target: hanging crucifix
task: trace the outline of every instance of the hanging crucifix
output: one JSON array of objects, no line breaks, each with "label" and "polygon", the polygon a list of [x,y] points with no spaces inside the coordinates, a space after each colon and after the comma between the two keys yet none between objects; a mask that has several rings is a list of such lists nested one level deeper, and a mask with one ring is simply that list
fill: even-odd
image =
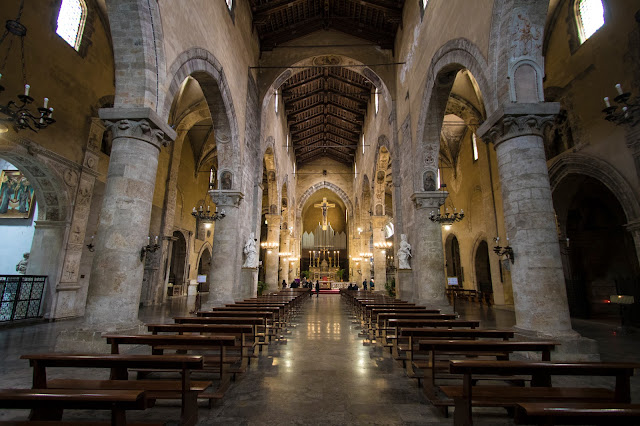
[{"label": "hanging crucifix", "polygon": [[327,230],[328,226],[328,208],[334,208],[336,204],[329,204],[326,197],[324,197],[322,203],[320,204],[315,204],[314,207],[321,208],[322,212],[322,230]]}]

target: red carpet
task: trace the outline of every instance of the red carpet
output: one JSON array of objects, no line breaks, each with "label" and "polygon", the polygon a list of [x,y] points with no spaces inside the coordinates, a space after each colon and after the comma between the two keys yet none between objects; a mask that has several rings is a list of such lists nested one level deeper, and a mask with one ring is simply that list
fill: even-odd
[{"label": "red carpet", "polygon": [[[320,294],[338,294],[340,293],[339,289],[320,289]],[[312,294],[315,294],[315,290],[314,291],[313,289]]]}]

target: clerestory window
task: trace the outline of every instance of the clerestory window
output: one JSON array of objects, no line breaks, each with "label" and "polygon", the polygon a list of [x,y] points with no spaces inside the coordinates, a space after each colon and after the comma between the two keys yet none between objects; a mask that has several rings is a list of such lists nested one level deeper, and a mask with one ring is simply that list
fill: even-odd
[{"label": "clerestory window", "polygon": [[601,0],[577,0],[575,4],[575,12],[580,42],[582,44],[604,25],[605,21],[604,16],[604,7]]},{"label": "clerestory window", "polygon": [[86,5],[83,0],[63,0],[60,9],[57,21],[57,26],[56,33],[77,51],[79,50],[86,19]]},{"label": "clerestory window", "polygon": [[428,3],[428,0],[418,0],[419,2],[421,14],[421,17],[423,17]]}]

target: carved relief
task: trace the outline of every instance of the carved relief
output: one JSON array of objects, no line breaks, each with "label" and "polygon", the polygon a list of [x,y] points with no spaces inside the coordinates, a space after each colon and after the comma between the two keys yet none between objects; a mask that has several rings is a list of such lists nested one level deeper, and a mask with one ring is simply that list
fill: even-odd
[{"label": "carved relief", "polygon": [[221,175],[221,185],[223,190],[228,190],[232,189],[232,176],[231,172],[227,171],[224,171]]},{"label": "carved relief", "polygon": [[106,124],[113,133],[113,139],[122,138],[128,138],[137,139],[151,144],[159,148],[161,146],[168,146],[170,140],[166,138],[166,136],[162,130],[153,128],[150,122],[145,119],[137,121],[135,120],[123,119],[118,121],[106,121]]},{"label": "carved relief", "polygon": [[423,161],[426,168],[434,170],[437,169],[437,162],[438,146],[433,144],[426,144],[424,147],[424,157]]},{"label": "carved relief", "polygon": [[329,65],[340,65],[342,61],[340,57],[338,56],[330,55],[327,55],[323,56],[319,56],[314,58],[313,61],[314,65],[322,66]]},{"label": "carved relief", "polygon": [[482,135],[483,140],[487,142],[492,142],[497,145],[503,141],[519,136],[530,135],[534,135],[543,136],[543,131],[545,127],[552,124],[556,115],[505,115],[502,119],[497,122],[486,134]]},{"label": "carved relief", "polygon": [[542,28],[532,25],[528,17],[522,14],[518,14],[517,20],[515,20],[514,27],[511,33],[512,43],[511,47],[513,59],[524,56],[531,56],[542,50]]},{"label": "carved relief", "polygon": [[436,177],[434,172],[432,171],[426,171],[423,175],[423,190],[426,191],[434,191],[437,189],[436,186]]},{"label": "carved relief", "polygon": [[273,215],[277,214],[277,206],[274,204],[273,203],[270,207],[270,214],[274,214]]},{"label": "carved relief", "polygon": [[66,169],[63,175],[63,178],[65,182],[68,186],[72,188],[76,186],[77,184],[78,176],[77,172],[71,169]]}]

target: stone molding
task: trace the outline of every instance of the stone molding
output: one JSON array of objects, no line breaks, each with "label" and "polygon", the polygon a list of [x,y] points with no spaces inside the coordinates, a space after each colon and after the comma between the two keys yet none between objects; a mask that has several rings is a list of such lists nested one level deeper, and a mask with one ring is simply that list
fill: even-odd
[{"label": "stone molding", "polygon": [[209,194],[212,200],[217,206],[224,207],[231,207],[238,208],[242,199],[245,197],[242,192],[230,190],[210,190]]},{"label": "stone molding", "polygon": [[36,220],[35,223],[35,227],[38,228],[57,228],[66,227],[70,223],[66,221],[60,221],[40,220]]},{"label": "stone molding", "polygon": [[149,143],[159,149],[163,146],[168,146],[168,144],[176,139],[177,133],[150,108],[103,108],[99,110],[99,117],[105,121],[106,125],[113,133],[113,139],[122,138],[129,138],[138,140]]},{"label": "stone molding", "polygon": [[631,221],[625,225],[623,226],[631,233],[640,233],[640,219],[638,220]]},{"label": "stone molding", "polygon": [[444,204],[444,200],[448,197],[449,193],[445,191],[427,191],[425,192],[416,192],[411,195],[411,199],[414,203],[417,210],[428,208],[438,208]]},{"label": "stone molding", "polygon": [[560,110],[560,103],[519,103],[505,104],[496,111],[478,128],[477,133],[485,143],[493,142],[495,147],[504,142],[517,137],[533,135],[543,137],[543,132],[545,127],[552,124],[556,116]]}]

